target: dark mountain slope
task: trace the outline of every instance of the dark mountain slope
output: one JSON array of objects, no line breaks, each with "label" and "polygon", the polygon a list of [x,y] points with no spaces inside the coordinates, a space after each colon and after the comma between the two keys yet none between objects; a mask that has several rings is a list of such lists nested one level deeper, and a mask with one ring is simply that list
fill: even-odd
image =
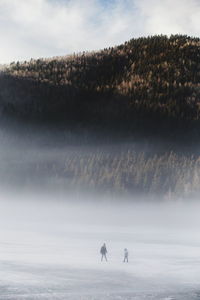
[{"label": "dark mountain slope", "polygon": [[199,123],[200,115],[200,39],[176,35],[169,38],[165,36],[157,36],[145,38],[133,39],[119,46],[92,53],[84,53],[50,59],[41,59],[20,63],[13,63],[0,75],[0,107],[2,116],[11,116],[23,120],[31,120],[35,122],[61,122],[67,125],[73,125],[90,128],[119,129],[137,133],[150,131],[152,134],[176,131],[185,133],[186,128],[197,133],[200,127]]}]

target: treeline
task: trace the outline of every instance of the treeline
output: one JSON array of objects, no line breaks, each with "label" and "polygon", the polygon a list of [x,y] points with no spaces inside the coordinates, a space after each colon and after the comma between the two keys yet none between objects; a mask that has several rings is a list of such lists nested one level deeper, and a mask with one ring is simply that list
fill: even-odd
[{"label": "treeline", "polygon": [[136,132],[150,130],[155,133],[179,128],[184,132],[187,127],[193,130],[198,126],[200,117],[200,39],[179,35],[174,35],[169,38],[165,36],[156,36],[144,38],[133,39],[119,46],[113,47],[97,52],[81,53],[68,56],[49,59],[42,59],[12,63],[6,69],[0,77],[0,104],[1,114],[16,117],[22,120],[27,119],[44,122],[56,122],[61,121],[66,123],[92,127],[125,129]]},{"label": "treeline", "polygon": [[122,149],[118,151],[110,149],[104,150],[102,148],[86,149],[82,152],[78,147],[69,152],[63,153],[58,158],[47,156],[43,157],[44,154],[33,156],[26,161],[12,160],[4,166],[2,163],[0,175],[2,185],[9,183],[13,188],[16,185],[21,188],[31,188],[35,186],[54,190],[55,189],[65,190],[74,192],[81,191],[106,193],[116,195],[145,195],[159,197],[162,199],[185,198],[194,198],[199,196],[200,188],[200,156],[186,155],[175,152],[156,153],[141,152],[130,149]]},{"label": "treeline", "polygon": [[[91,190],[115,193],[128,194],[132,195],[137,194],[161,196],[170,199],[174,197],[193,197],[198,196],[200,189],[200,157],[180,155],[180,153],[170,152],[162,154],[156,154],[150,155],[144,152],[140,153],[132,150],[127,150],[115,153],[103,152],[89,153],[84,156],[80,153],[67,158],[62,173],[62,177],[64,177],[70,186],[83,188]],[[54,171],[58,179],[60,176],[58,171],[55,167]]]}]

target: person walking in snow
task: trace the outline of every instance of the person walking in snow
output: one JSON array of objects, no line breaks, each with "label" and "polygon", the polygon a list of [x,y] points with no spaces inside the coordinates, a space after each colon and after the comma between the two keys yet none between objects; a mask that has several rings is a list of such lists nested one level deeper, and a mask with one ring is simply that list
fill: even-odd
[{"label": "person walking in snow", "polygon": [[107,255],[106,257],[107,251],[106,244],[104,243],[100,250],[101,256],[101,261],[103,261],[104,257],[107,262]]},{"label": "person walking in snow", "polygon": [[125,263],[126,261],[128,264],[128,251],[126,247],[124,250],[124,258],[123,262]]}]

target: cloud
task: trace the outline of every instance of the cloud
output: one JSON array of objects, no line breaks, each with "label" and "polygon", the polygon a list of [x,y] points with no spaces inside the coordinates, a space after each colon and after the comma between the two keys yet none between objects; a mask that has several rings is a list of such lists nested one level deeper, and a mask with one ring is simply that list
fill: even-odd
[{"label": "cloud", "polygon": [[164,33],[162,34],[181,33],[196,36],[200,36],[200,5],[199,0],[106,0],[0,0],[0,35],[1,39],[0,58],[0,63],[9,62],[15,60],[23,60],[33,58],[61,55],[87,50],[96,50],[102,48],[119,44],[133,37],[143,36]]},{"label": "cloud", "polygon": [[200,0],[161,0],[163,1],[155,0],[137,0],[137,6],[140,12],[142,12],[142,16],[144,19],[144,33],[153,34],[177,34],[175,33],[183,34],[187,34],[193,36],[200,36]]}]

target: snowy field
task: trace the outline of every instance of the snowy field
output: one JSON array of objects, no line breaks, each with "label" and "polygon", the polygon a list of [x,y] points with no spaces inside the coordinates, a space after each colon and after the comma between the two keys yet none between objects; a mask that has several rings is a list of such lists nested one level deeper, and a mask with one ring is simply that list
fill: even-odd
[{"label": "snowy field", "polygon": [[[173,300],[178,299],[185,300],[200,299],[200,233],[199,206],[179,203],[157,204],[131,204],[123,200],[121,204],[112,202],[108,204],[105,200],[93,199],[93,203],[84,200],[64,199],[52,196],[51,201],[44,196],[15,196],[1,195],[0,204],[0,300],[46,299],[79,300],[157,299]],[[108,262],[101,262],[99,250],[105,241],[108,251]],[[131,261],[127,264],[122,262],[124,248],[128,248]]]}]

